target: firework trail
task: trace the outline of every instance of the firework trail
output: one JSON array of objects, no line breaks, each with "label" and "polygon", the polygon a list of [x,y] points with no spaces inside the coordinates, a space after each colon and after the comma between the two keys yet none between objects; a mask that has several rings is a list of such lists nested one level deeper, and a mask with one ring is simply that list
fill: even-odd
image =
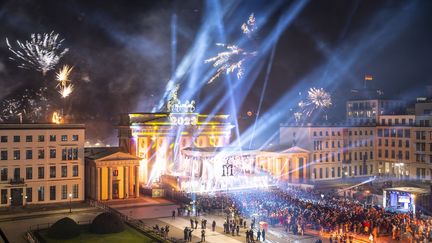
[{"label": "firework trail", "polygon": [[62,48],[61,46],[64,39],[59,39],[59,34],[52,32],[51,33],[37,34],[31,34],[31,39],[24,42],[17,40],[17,48],[15,51],[9,42],[9,41],[6,37],[6,43],[9,49],[15,56],[9,58],[19,63],[18,67],[26,69],[34,69],[41,72],[45,75],[47,71],[52,70],[59,61],[63,55],[68,52],[68,48]]},{"label": "firework trail", "polygon": [[70,81],[69,77],[73,69],[73,67],[66,65],[64,65],[56,74],[56,79],[58,82],[57,86],[56,87],[60,89],[58,91],[63,99],[67,97],[72,93],[74,89],[72,88],[74,87],[71,83],[71,79]]},{"label": "firework trail", "polygon": [[[219,53],[215,56],[205,60],[204,63],[213,63],[212,65],[216,70],[215,74],[211,77],[208,83],[212,83],[216,79],[222,75],[223,73],[228,74],[232,73],[236,73],[237,79],[243,78],[244,72],[244,66],[243,66],[247,59],[256,55],[256,51],[248,51],[241,48],[236,45],[232,44],[216,43],[217,46],[225,48],[225,51]],[[256,24],[255,18],[253,12],[249,17],[247,22],[242,24],[241,29],[243,34],[244,34],[251,38],[252,34],[256,29]]]},{"label": "firework trail", "polygon": [[296,120],[300,119],[301,115],[309,116],[316,110],[324,110],[324,111],[332,105],[332,102],[331,95],[322,88],[315,88],[313,87],[308,90],[308,95],[306,99],[305,100],[301,100],[298,105],[301,110],[301,112],[296,114]]}]

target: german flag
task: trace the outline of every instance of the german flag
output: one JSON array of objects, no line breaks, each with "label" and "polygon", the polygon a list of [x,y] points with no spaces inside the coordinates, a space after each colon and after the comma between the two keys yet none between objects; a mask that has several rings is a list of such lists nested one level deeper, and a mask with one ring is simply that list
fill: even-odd
[{"label": "german flag", "polygon": [[368,74],[367,73],[364,77],[364,80],[367,81],[372,81],[373,80],[373,76]]}]

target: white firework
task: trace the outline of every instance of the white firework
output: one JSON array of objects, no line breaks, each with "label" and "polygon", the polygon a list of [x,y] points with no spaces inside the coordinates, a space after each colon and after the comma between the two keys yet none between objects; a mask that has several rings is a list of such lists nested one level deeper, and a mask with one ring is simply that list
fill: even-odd
[{"label": "white firework", "polygon": [[71,79],[70,81],[69,77],[73,69],[73,67],[66,65],[64,65],[56,74],[56,79],[58,82],[57,86],[55,87],[59,88],[58,92],[60,93],[62,98],[66,98],[67,97],[73,92],[74,88],[73,84],[71,84]]},{"label": "white firework", "polygon": [[[245,73],[244,64],[248,58],[252,57],[256,55],[256,51],[248,51],[241,48],[236,45],[231,44],[217,43],[217,46],[225,48],[225,51],[219,52],[216,56],[209,58],[204,61],[206,63],[213,63],[213,67],[217,68],[215,73],[210,79],[207,83],[212,83],[216,79],[222,74],[236,73],[237,79],[241,79]],[[256,30],[255,18],[253,12],[249,17],[247,22],[242,24],[241,28],[242,32],[250,38],[252,33]]]},{"label": "white firework", "polygon": [[315,104],[315,108],[319,109],[328,108],[332,105],[331,95],[322,88],[311,88],[308,92],[308,99],[314,106]]},{"label": "white firework", "polygon": [[59,38],[59,34],[52,32],[50,33],[38,34],[32,33],[30,39],[23,42],[16,40],[17,48],[15,51],[7,38],[6,39],[6,43],[9,49],[15,56],[9,59],[19,62],[18,67],[26,69],[34,69],[41,72],[45,75],[47,71],[52,70],[63,56],[65,54],[68,52],[68,48],[62,48],[62,42],[65,40]]},{"label": "white firework", "polygon": [[26,121],[35,122],[39,121],[42,117],[44,112],[47,108],[47,99],[45,96],[47,89],[45,88],[41,88],[35,91],[27,89],[25,89],[23,94],[10,98],[6,99],[1,102],[1,108],[0,121],[14,121],[18,118],[22,119]]},{"label": "white firework", "polygon": [[66,98],[66,97],[70,96],[70,95],[73,91],[73,85],[71,84],[64,84],[66,85],[61,85],[58,91],[60,94],[62,98]]},{"label": "white firework", "polygon": [[310,116],[315,110],[322,110],[324,111],[332,105],[332,102],[331,95],[322,88],[315,88],[313,87],[308,90],[308,95],[306,99],[299,102],[298,105],[300,109],[302,114],[306,116]]},{"label": "white firework", "polygon": [[229,45],[218,43],[217,46],[221,46],[226,48],[226,51],[218,53],[216,56],[205,60],[205,63],[213,62],[213,67],[217,68],[215,75],[207,82],[211,83],[223,73],[229,74],[236,72],[237,79],[241,79],[244,73],[244,69],[243,64],[248,57],[256,55],[256,52],[247,52],[235,45]]},{"label": "white firework", "polygon": [[251,13],[249,17],[247,22],[242,24],[241,28],[244,34],[250,35],[251,34],[256,30],[256,21],[254,15],[254,13]]}]

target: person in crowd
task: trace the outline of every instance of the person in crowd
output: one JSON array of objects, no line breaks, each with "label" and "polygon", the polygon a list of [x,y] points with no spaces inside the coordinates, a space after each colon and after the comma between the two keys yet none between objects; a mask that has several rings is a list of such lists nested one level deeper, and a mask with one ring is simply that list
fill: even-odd
[{"label": "person in crowd", "polygon": [[201,242],[205,242],[205,231],[203,228],[201,231]]}]

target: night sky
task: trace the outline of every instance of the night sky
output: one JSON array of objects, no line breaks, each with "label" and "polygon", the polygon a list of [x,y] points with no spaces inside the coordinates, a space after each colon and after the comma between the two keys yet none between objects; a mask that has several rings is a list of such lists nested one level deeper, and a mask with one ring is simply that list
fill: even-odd
[{"label": "night sky", "polygon": [[[173,14],[177,16],[177,36],[176,62],[177,66],[196,44],[197,37],[206,24],[215,2],[222,8],[231,7],[225,13],[222,22],[226,30],[226,42],[236,42],[240,35],[240,25],[252,11],[257,18],[263,17],[267,5],[278,3],[278,8],[265,17],[256,36],[255,46],[260,46],[272,32],[273,28],[284,13],[297,2],[293,1],[234,1],[230,0],[212,1],[33,1],[12,0],[0,2],[0,99],[19,95],[24,88],[41,86],[43,82],[54,78],[53,70],[45,76],[35,71],[17,68],[17,64],[7,58],[12,55],[6,47],[5,37],[12,41],[28,39],[31,33],[58,32],[64,40],[64,46],[70,48],[57,67],[67,63],[76,67],[72,76],[77,91],[70,97],[71,109],[77,122],[84,122],[88,125],[87,136],[112,143],[116,137],[113,125],[117,114],[134,111],[150,111],[161,100],[172,71],[171,25]],[[340,1],[309,1],[291,23],[285,27],[277,39],[274,60],[269,76],[267,89],[263,100],[262,113],[269,111],[283,97],[290,93],[304,92],[311,87],[324,87],[332,94],[334,106],[328,113],[341,118],[345,101],[351,89],[362,88],[364,74],[373,74],[374,80],[368,83],[369,88],[381,88],[388,97],[410,99],[423,94],[425,85],[432,84],[432,1]],[[234,92],[248,92],[239,106],[239,117],[248,110],[257,111],[271,50],[259,52],[257,62],[243,82],[250,82],[251,89],[238,89]],[[217,100],[227,92],[223,81],[218,80],[211,84],[204,85],[198,94],[193,94],[195,99],[202,100],[210,94],[214,95],[208,106],[199,108],[203,112],[208,111]],[[206,41],[211,48],[219,39],[213,36]],[[211,57],[218,50],[210,48],[203,58]],[[296,106],[294,102],[281,107],[282,112]],[[209,64],[203,64],[194,68],[209,70]],[[185,76],[182,82],[187,83],[189,77]]]}]

